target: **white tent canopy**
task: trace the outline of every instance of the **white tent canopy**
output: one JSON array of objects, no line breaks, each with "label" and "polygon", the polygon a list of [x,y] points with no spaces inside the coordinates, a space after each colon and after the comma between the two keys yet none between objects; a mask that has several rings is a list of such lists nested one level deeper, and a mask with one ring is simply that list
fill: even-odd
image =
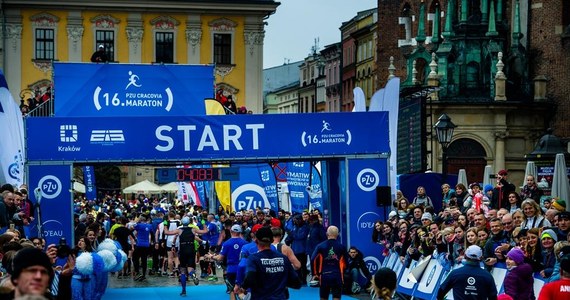
[{"label": "white tent canopy", "polygon": [[75,181],[73,183],[73,190],[78,193],[85,193],[86,189],[85,185],[79,182]]},{"label": "white tent canopy", "polygon": [[178,184],[175,182],[170,182],[170,183],[162,185],[161,187],[162,191],[167,192],[178,192]]},{"label": "white tent canopy", "polygon": [[132,193],[159,193],[162,191],[162,187],[147,180],[143,181],[135,184],[124,189],[123,188],[123,193],[127,194]]}]

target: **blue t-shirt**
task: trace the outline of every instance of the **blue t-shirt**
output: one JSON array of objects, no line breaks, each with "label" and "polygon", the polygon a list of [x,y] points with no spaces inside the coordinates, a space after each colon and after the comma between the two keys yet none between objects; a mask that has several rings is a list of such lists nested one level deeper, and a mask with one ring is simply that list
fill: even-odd
[{"label": "blue t-shirt", "polygon": [[227,262],[227,273],[237,273],[238,269],[238,265],[240,261],[240,256],[241,250],[244,245],[248,244],[244,239],[237,237],[233,237],[228,240],[222,244],[222,246],[220,254],[224,256]]},{"label": "blue t-shirt", "polygon": [[286,298],[287,282],[294,282],[298,286],[291,286],[295,288],[300,287],[300,281],[289,260],[286,256],[273,250],[268,249],[250,255],[247,260],[247,274],[244,283],[244,287],[251,289],[251,299],[281,300]]},{"label": "blue t-shirt", "polygon": [[218,241],[220,234],[218,226],[213,222],[209,222],[211,223],[207,223],[208,235],[208,241],[211,247],[212,246],[216,246],[218,245]]},{"label": "blue t-shirt", "polygon": [[150,234],[152,231],[152,225],[147,223],[138,223],[134,226],[134,229],[137,233],[137,239],[136,246],[143,247],[150,247]]}]

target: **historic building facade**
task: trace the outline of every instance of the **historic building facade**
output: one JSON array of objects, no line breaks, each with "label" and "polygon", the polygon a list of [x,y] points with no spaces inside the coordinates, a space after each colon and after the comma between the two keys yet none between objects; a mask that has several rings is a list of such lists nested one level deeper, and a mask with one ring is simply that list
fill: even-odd
[{"label": "historic building facade", "polygon": [[264,20],[274,12],[279,3],[272,0],[230,1],[217,1],[212,3],[201,1],[137,1],[127,0],[98,2],[80,1],[54,1],[8,0],[2,1],[3,25],[6,29],[2,39],[2,56],[1,65],[15,99],[21,99],[24,104],[37,98],[46,100],[50,98],[52,83],[52,62],[89,62],[92,53],[102,44],[111,63],[176,64],[215,64],[216,88],[227,95],[232,95],[238,106],[245,106],[256,114],[263,111],[262,86],[262,67],[264,32]]},{"label": "historic building facade", "polygon": [[[532,151],[537,141],[552,123],[556,99],[545,95],[552,95],[551,82],[546,90],[542,76],[549,75],[540,68],[552,68],[549,64],[535,69],[529,61],[533,60],[528,49],[533,49],[529,39],[535,29],[531,14],[531,5],[522,5],[523,0],[492,0],[470,1],[465,0],[399,1],[378,1],[377,86],[384,86],[388,78],[391,56],[393,60],[392,70],[401,78],[402,96],[409,92],[409,97],[420,97],[426,118],[423,122],[426,131],[424,155],[428,156],[426,169],[441,171],[442,149],[437,141],[433,126],[441,114],[446,113],[457,126],[448,150],[448,172],[454,173],[461,168],[467,169],[468,181],[481,181],[484,167],[489,164],[495,170],[510,169],[510,179],[518,185],[522,182],[526,161],[523,156]],[[530,32],[522,24],[528,25]]]}]

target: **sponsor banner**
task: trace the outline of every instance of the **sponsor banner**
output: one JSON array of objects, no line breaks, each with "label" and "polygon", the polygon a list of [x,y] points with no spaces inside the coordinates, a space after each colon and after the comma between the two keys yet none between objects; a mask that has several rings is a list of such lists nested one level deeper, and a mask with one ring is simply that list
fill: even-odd
[{"label": "sponsor banner", "polygon": [[[29,168],[29,189],[38,192],[30,193],[30,200],[35,204],[40,203],[42,229],[41,236],[45,238],[47,245],[54,244],[58,245],[61,238],[64,237],[67,241],[67,245],[75,245],[73,238],[73,228],[72,219],[73,209],[72,204],[73,202],[71,190],[71,166],[67,165],[31,165]],[[37,218],[31,223],[31,236],[40,236],[38,233],[37,222],[39,218],[36,210],[33,215]]]},{"label": "sponsor banner", "polygon": [[[263,208],[270,208],[276,211],[277,209],[277,202],[276,191],[274,192],[275,196],[270,198],[267,195],[263,177],[267,178],[267,182],[270,182],[273,176],[270,167],[267,165],[239,165],[239,180],[231,182],[231,198],[233,211],[239,211],[243,209],[247,210],[251,209],[254,210],[258,207]],[[275,182],[273,185],[276,186]]]},{"label": "sponsor banner", "polygon": [[385,259],[389,259],[382,256],[383,250],[382,246],[374,243],[370,243],[370,238],[376,221],[385,219],[385,213],[382,208],[376,207],[376,186],[384,186],[388,184],[388,180],[387,176],[388,172],[387,159],[348,159],[348,175],[347,224],[349,246],[355,246],[362,252],[365,258],[365,262],[370,272],[373,274],[381,267],[381,262]]},{"label": "sponsor banner", "polygon": [[287,162],[287,184],[289,192],[292,213],[299,213],[308,208],[309,202],[308,194],[307,192],[310,188],[311,166],[311,162]]},{"label": "sponsor banner", "polygon": [[276,212],[279,210],[278,204],[277,183],[272,167],[268,164],[258,164],[257,166],[262,185],[264,189],[266,195],[271,206],[270,208]]},{"label": "sponsor banner", "polygon": [[83,169],[83,173],[85,189],[85,195],[87,199],[93,200],[97,199],[97,192],[95,174],[94,167],[92,166],[84,166]]},{"label": "sponsor banner", "polygon": [[162,116],[205,115],[205,99],[214,97],[214,76],[213,65],[163,65],[119,64],[65,63],[54,62],[54,84],[56,88],[55,109],[55,116],[70,116],[92,117],[111,116]]},{"label": "sponsor banner", "polygon": [[2,72],[0,70],[0,128],[2,131],[2,138],[0,138],[0,183],[4,184],[7,183],[19,187],[24,183],[24,163],[25,159],[24,142],[24,130],[22,114],[19,107],[13,98],[8,88],[6,80]]},{"label": "sponsor banner", "polygon": [[[368,112],[364,113],[329,113],[307,114],[258,115],[197,116],[193,117],[122,117],[101,117],[95,122],[90,118],[65,117],[35,118],[28,118],[26,122],[28,153],[28,161],[86,161],[111,160],[146,161],[167,160],[184,161],[190,159],[195,160],[210,161],[219,159],[254,160],[300,157],[343,157],[347,155],[370,154],[389,154],[389,147],[387,143],[388,114],[384,112]],[[286,123],[287,130],[283,130]]]},{"label": "sponsor banner", "polygon": [[318,209],[322,214],[323,210],[323,199],[321,181],[321,175],[319,171],[316,166],[317,165],[312,165],[311,178],[310,186],[310,190],[308,190],[309,200],[311,205],[313,209]]}]

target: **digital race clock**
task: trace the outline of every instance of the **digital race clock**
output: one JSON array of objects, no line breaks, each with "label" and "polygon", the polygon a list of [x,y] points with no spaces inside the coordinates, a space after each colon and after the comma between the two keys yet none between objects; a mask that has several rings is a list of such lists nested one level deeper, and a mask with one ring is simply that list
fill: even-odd
[{"label": "digital race clock", "polygon": [[159,168],[155,169],[155,177],[158,184],[163,184],[171,182],[205,181],[218,181],[223,180],[230,181],[239,179],[239,168],[211,168]]}]

